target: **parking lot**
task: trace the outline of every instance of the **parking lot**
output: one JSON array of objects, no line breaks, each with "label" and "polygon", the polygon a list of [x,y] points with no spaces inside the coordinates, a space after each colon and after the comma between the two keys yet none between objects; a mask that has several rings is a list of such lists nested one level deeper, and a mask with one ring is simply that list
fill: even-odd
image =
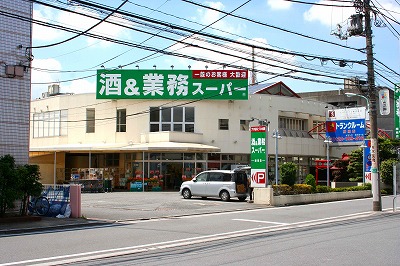
[{"label": "parking lot", "polygon": [[246,202],[239,202],[236,198],[228,202],[225,202],[218,198],[209,198],[205,199],[193,197],[192,199],[183,199],[178,192],[112,192],[110,193],[82,193],[82,216],[95,219],[115,221],[159,218],[166,217],[199,214],[220,212],[252,209],[259,208],[266,208],[266,206]]}]

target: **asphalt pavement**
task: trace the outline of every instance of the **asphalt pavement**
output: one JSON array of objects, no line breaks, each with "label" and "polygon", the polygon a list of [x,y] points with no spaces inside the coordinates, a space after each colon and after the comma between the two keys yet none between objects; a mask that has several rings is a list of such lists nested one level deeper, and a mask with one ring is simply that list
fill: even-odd
[{"label": "asphalt pavement", "polygon": [[108,193],[82,193],[81,214],[83,215],[79,218],[59,218],[35,216],[0,218],[0,235],[5,235],[48,230],[56,230],[65,228],[69,228],[98,225],[123,221],[144,220],[177,217],[191,215],[197,215],[211,213],[239,211],[260,208],[268,208],[269,206],[256,204],[247,202],[240,202],[236,199],[232,199],[228,203],[216,198],[210,198],[204,199],[200,198],[184,199],[176,192],[110,192]]}]

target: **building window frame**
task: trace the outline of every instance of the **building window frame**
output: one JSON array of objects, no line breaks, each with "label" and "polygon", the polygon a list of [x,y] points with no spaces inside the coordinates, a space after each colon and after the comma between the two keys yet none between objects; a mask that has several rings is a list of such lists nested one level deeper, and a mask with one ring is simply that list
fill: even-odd
[{"label": "building window frame", "polygon": [[116,132],[126,132],[126,109],[117,109],[116,124]]},{"label": "building window frame", "polygon": [[150,107],[150,122],[149,120],[150,128],[150,132],[170,131],[181,132],[195,132],[195,111],[194,107],[178,106],[180,107]]},{"label": "building window frame", "polygon": [[86,133],[95,133],[95,108],[87,108],[86,111]]},{"label": "building window frame", "polygon": [[218,126],[219,130],[229,130],[229,119],[219,119],[218,122]]}]

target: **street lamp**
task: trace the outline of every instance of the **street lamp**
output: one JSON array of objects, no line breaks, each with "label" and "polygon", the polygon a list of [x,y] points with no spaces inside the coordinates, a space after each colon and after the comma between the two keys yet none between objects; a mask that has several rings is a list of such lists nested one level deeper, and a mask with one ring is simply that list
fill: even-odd
[{"label": "street lamp", "polygon": [[369,99],[365,96],[361,94],[351,93],[352,92],[347,92],[344,94],[348,97],[354,97],[354,96],[363,98],[366,101],[367,105],[367,109],[369,113],[370,107]]},{"label": "street lamp", "polygon": [[326,142],[327,152],[327,157],[326,155],[327,159],[327,186],[329,187],[330,180],[329,161],[330,163],[329,152],[329,144],[333,142],[330,139],[329,141],[329,137],[327,137],[324,141],[325,144]]},{"label": "street lamp", "polygon": [[279,139],[282,139],[282,136],[280,134],[278,129],[275,129],[273,133],[272,138],[275,138],[275,184],[278,185],[279,174],[278,169],[278,143]]}]

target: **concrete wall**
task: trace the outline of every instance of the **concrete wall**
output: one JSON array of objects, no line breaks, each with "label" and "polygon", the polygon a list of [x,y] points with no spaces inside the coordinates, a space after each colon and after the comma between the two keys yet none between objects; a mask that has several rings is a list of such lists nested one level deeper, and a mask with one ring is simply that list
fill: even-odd
[{"label": "concrete wall", "polygon": [[313,203],[335,201],[352,199],[363,198],[372,196],[371,190],[340,192],[320,193],[310,194],[288,195],[273,196],[273,188],[254,188],[254,204],[259,204],[275,206],[281,206],[303,204],[308,204]]}]

